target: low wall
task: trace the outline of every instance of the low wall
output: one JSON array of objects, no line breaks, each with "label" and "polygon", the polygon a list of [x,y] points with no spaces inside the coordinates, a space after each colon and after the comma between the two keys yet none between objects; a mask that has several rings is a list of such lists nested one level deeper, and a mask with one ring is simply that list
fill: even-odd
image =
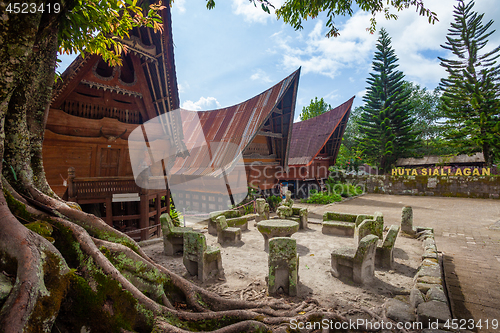
[{"label": "low wall", "polygon": [[388,175],[378,176],[362,176],[346,175],[345,181],[355,183],[362,186],[367,193],[377,193],[407,195],[443,196],[452,197],[486,198],[499,199],[500,193],[500,176],[430,176],[426,175],[408,176],[392,176]]}]

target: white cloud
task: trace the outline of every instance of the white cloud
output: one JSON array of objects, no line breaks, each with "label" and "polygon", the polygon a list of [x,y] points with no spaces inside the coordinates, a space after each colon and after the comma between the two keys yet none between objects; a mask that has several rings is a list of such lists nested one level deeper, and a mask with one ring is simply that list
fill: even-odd
[{"label": "white cloud", "polygon": [[[249,22],[266,23],[269,19],[275,20],[274,8],[269,7],[271,14],[266,13],[261,7],[258,1],[256,6],[251,2],[247,0],[233,0],[232,3],[233,13],[237,15],[243,15],[245,21]],[[281,0],[277,0],[272,2],[275,8],[279,8],[282,2]]]},{"label": "white cloud", "polygon": [[340,29],[340,36],[336,38],[327,38],[323,36],[327,33],[322,20],[318,20],[306,39],[299,38],[292,38],[288,36],[283,37],[279,35],[276,36],[278,47],[283,50],[283,64],[289,70],[302,66],[303,74],[311,73],[315,73],[334,78],[339,75],[342,70],[358,68],[359,66],[366,67],[370,61],[369,59],[373,50],[376,37],[367,33],[365,29],[369,20],[369,14],[358,12],[345,23]]},{"label": "white cloud", "polygon": [[183,109],[195,111],[209,110],[212,109],[220,108],[221,106],[220,104],[215,97],[200,97],[200,99],[196,102],[194,102],[190,100],[183,102],[181,106]]},{"label": "white cloud", "polygon": [[355,98],[361,99],[366,95],[367,91],[366,89],[358,92],[357,92],[355,96],[357,97]]},{"label": "white cloud", "polygon": [[254,80],[266,83],[271,83],[272,81],[268,74],[261,69],[257,69],[257,71],[254,71],[256,72],[249,77],[253,80]]},{"label": "white cloud", "polygon": [[185,3],[186,5],[186,0],[176,0],[172,2],[174,3],[173,4],[172,8],[175,10],[177,10],[181,13],[184,13],[186,10]]},{"label": "white cloud", "polygon": [[178,83],[178,89],[179,93],[185,93],[188,88],[189,90],[189,84],[187,83]]},{"label": "white cloud", "polygon": [[[322,21],[318,20],[306,38],[297,35],[275,34],[273,36],[282,55],[282,63],[289,70],[302,66],[302,74],[315,73],[334,79],[344,73],[355,73],[366,77],[371,70],[371,65],[379,32],[371,35],[366,30],[370,23],[371,14],[363,12],[359,10],[343,24],[338,26],[340,34],[337,38],[325,38],[326,29]],[[433,24],[428,23],[427,17],[421,16],[410,8],[397,13],[399,20],[386,20],[381,13],[376,16],[378,30],[383,27],[387,30],[392,40],[392,45],[399,60],[399,69],[406,75],[406,79],[415,81],[430,88],[434,88],[438,84],[440,79],[446,75],[444,70],[439,64],[438,55],[450,58],[450,53],[439,46],[446,42],[446,35],[453,19],[453,6],[458,3],[454,0],[444,0],[437,2],[433,2],[428,5],[431,10],[436,12],[440,21]],[[495,5],[497,0],[485,0],[475,5],[474,10],[480,13],[485,12],[484,24],[497,15],[499,11]],[[491,36],[488,50],[499,44],[500,36],[498,32]],[[491,29],[499,30],[500,22],[495,22]]]}]

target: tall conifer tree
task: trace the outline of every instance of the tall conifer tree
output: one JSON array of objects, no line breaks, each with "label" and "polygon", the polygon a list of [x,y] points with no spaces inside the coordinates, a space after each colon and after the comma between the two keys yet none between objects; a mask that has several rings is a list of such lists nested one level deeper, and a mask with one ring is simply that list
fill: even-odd
[{"label": "tall conifer tree", "polygon": [[386,31],[382,27],[377,44],[372,66],[373,72],[367,80],[367,93],[363,98],[364,104],[359,122],[359,129],[360,133],[359,144],[367,158],[377,163],[382,170],[386,171],[396,162],[397,158],[409,155],[416,142],[416,134],[412,129],[413,120],[410,115],[409,91],[404,88],[404,74],[396,69],[398,60],[391,46],[391,40]]},{"label": "tall conifer tree", "polygon": [[500,64],[496,62],[500,54],[500,45],[489,52],[478,53],[487,45],[488,37],[496,31],[488,31],[492,24],[492,19],[483,27],[482,20],[484,15],[473,11],[474,1],[470,1],[466,6],[462,0],[455,6],[454,20],[451,24],[445,45],[440,45],[455,55],[455,60],[440,59],[448,74],[447,78],[441,80],[440,87],[443,91],[442,100],[442,109],[448,119],[447,123],[449,126],[448,137],[453,145],[457,147],[459,152],[468,153],[482,151],[486,162],[489,166],[495,160],[500,160]]}]

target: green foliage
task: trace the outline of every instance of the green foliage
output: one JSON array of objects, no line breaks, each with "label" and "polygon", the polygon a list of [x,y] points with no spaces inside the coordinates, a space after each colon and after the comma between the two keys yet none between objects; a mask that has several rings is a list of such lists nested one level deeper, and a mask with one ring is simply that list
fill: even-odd
[{"label": "green foliage", "polygon": [[177,227],[181,226],[181,222],[180,219],[182,216],[182,214],[178,212],[175,208],[172,198],[170,198],[170,210],[169,214],[171,219],[174,226]]},{"label": "green foliage", "polygon": [[338,202],[342,200],[342,198],[339,194],[333,193],[322,192],[312,193],[312,189],[309,198],[304,202],[308,203],[317,204],[327,204],[335,202]]},{"label": "green foliage", "polygon": [[410,93],[409,97],[410,109],[411,114],[414,120],[413,128],[418,132],[417,139],[419,143],[411,156],[416,157],[435,155],[446,155],[453,154],[457,151],[447,143],[443,138],[446,134],[446,127],[443,120],[444,114],[439,107],[441,103],[440,98],[441,94],[438,88],[432,91],[423,88],[418,85],[411,82],[405,82],[404,89]]},{"label": "green foliage", "polygon": [[[282,18],[284,22],[290,25],[297,30],[302,29],[302,20],[313,19],[317,17],[320,13],[325,12],[327,16],[326,26],[329,30],[326,37],[337,37],[339,33],[338,29],[335,25],[334,20],[336,16],[353,16],[353,0],[347,0],[306,1],[298,0],[287,0],[276,12],[278,19]],[[397,12],[410,7],[415,7],[420,16],[427,16],[430,23],[438,22],[436,14],[424,6],[422,1],[410,0],[355,0],[355,6],[366,12],[370,12],[372,16],[368,30],[372,33],[374,32],[376,23],[375,18],[376,14],[383,13],[386,19],[397,19],[397,15],[390,11],[394,10]],[[257,0],[250,0],[254,2],[257,1],[264,3],[268,1]]]},{"label": "green foliage", "polygon": [[315,97],[314,101],[311,99],[310,105],[305,107],[304,106],[300,115],[300,119],[301,121],[309,119],[315,117],[324,113],[332,109],[331,105],[324,102],[324,100],[322,97],[319,101],[317,97]]},{"label": "green foliage", "polygon": [[340,147],[335,164],[339,169],[350,171],[358,171],[360,165],[364,163],[363,155],[362,151],[357,148],[357,146],[351,147],[351,149],[347,148],[343,141]]},{"label": "green foliage", "polygon": [[[153,27],[155,31],[162,30],[162,21],[157,12],[165,7],[160,4],[143,8],[137,5],[138,0],[99,0],[95,1],[75,0],[73,8],[66,13],[60,23],[59,40],[60,52],[69,54],[74,53],[87,53],[99,55],[111,65],[121,65],[121,53],[127,49],[121,42],[122,38],[129,37],[129,31],[135,27],[142,26]],[[143,14],[147,11],[147,15]]]},{"label": "green foliage", "polygon": [[269,205],[269,207],[271,211],[275,211],[279,204],[282,200],[279,196],[272,195],[268,197],[267,196],[266,200]]},{"label": "green foliage", "polygon": [[384,171],[388,171],[398,158],[411,155],[411,150],[417,142],[416,133],[413,128],[414,120],[411,116],[411,106],[408,99],[411,92],[404,90],[404,74],[396,69],[398,60],[391,46],[391,40],[385,29],[381,29],[372,66],[374,73],[370,73],[368,80],[367,94],[363,97],[364,104],[358,123],[360,135],[358,141],[359,147],[370,162],[374,162]]},{"label": "green foliage", "polygon": [[482,21],[484,15],[473,11],[474,1],[470,2],[466,5],[460,0],[455,7],[454,20],[451,24],[445,45],[440,45],[454,54],[455,59],[449,59],[439,58],[442,66],[446,69],[448,76],[441,80],[440,87],[443,91],[441,109],[447,118],[447,124],[448,128],[447,137],[459,153],[470,153],[482,151],[487,164],[500,160],[500,64],[496,62],[500,54],[500,46],[496,46],[493,50],[480,52],[488,43],[488,37],[492,35],[494,31],[489,31],[493,23],[492,19],[483,26]]}]

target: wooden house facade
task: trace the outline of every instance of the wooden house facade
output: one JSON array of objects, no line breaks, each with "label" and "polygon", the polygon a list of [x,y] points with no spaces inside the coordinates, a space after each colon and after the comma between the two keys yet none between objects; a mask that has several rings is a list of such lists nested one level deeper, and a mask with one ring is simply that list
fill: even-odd
[{"label": "wooden house facade", "polygon": [[159,215],[169,209],[168,190],[154,191],[141,189],[135,184],[130,163],[127,140],[131,132],[146,121],[179,107],[179,100],[174,61],[170,10],[168,6],[160,12],[165,27],[162,33],[155,33],[150,27],[133,28],[129,38],[122,41],[128,51],[122,56],[123,66],[111,67],[99,56],[93,55],[78,56],[62,75],[62,79],[55,87],[47,120],[43,148],[46,177],[54,192],[65,199],[77,202],[90,211],[103,217],[107,223],[123,231],[140,230],[129,235],[137,239],[145,239],[160,232]]},{"label": "wooden house facade", "polygon": [[316,188],[324,188],[324,183],[329,175],[329,167],[334,165],[339,151],[342,139],[349,117],[354,97],[335,108],[321,115],[299,122],[293,124],[288,162],[289,168],[277,177],[282,184],[288,187],[296,197],[303,197],[307,196],[310,185]]},{"label": "wooden house facade", "polygon": [[[145,188],[138,185],[131,159],[129,137],[134,130],[145,131],[144,124],[180,108],[174,61],[170,9],[168,6],[161,11],[164,27],[163,33],[156,33],[150,28],[133,28],[128,39],[122,41],[128,51],[122,56],[123,66],[111,67],[97,55],[81,55],[62,73],[62,79],[55,87],[47,120],[43,147],[45,176],[54,192],[65,199],[79,203],[85,211],[99,215],[109,224],[138,240],[144,240],[161,233],[159,218],[162,213],[169,211],[170,186],[183,185],[176,199],[178,203],[196,210],[222,210],[246,193],[248,183],[252,183],[265,190],[277,183],[276,172],[265,173],[264,169],[287,168],[291,133],[300,69],[265,92],[235,106],[210,111],[181,112],[186,116],[178,122],[162,123],[160,129],[168,136],[176,158],[168,184],[162,188]],[[232,198],[230,203],[224,201],[223,193],[200,193],[199,188],[186,181],[214,172],[215,168],[199,162],[205,157],[190,146],[193,128],[186,125],[190,114],[198,116],[200,129],[206,138],[206,142],[221,147],[219,154],[234,161],[237,156],[228,147],[236,145],[241,153],[242,169],[226,166],[234,171],[224,181],[241,185],[226,188]],[[241,177],[246,179],[243,187]]]}]

